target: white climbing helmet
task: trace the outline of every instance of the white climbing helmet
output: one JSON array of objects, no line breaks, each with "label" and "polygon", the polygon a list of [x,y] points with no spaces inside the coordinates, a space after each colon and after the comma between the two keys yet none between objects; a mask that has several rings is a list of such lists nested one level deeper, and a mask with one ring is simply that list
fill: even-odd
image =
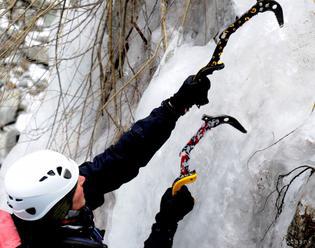
[{"label": "white climbing helmet", "polygon": [[49,150],[40,150],[23,157],[13,164],[8,170],[5,176],[4,185],[7,198],[7,203],[15,215],[21,219],[30,221],[40,219],[60,200],[69,192],[74,188],[78,180],[79,174],[79,169],[77,164],[63,155],[57,152]]}]

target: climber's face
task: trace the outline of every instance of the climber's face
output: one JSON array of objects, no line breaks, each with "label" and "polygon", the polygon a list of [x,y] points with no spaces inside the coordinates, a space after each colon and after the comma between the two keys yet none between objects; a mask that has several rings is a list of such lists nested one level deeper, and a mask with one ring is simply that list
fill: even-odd
[{"label": "climber's face", "polygon": [[85,204],[86,200],[85,199],[83,188],[83,185],[85,181],[85,177],[83,176],[79,176],[77,186],[73,197],[72,204],[72,210],[78,210],[82,208]]}]

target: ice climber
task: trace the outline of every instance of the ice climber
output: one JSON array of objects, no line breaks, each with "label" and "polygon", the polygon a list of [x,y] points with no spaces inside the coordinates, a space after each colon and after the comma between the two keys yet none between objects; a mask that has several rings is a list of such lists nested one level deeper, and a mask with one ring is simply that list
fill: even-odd
[{"label": "ice climber", "polygon": [[[13,214],[0,210],[0,247],[11,248],[15,247],[28,248],[37,248],[100,247],[107,247],[103,242],[103,232],[96,228],[94,224],[92,211],[104,203],[104,194],[117,189],[123,184],[137,176],[140,168],[145,166],[156,152],[165,142],[169,137],[179,117],[194,105],[203,105],[208,103],[208,91],[210,87],[210,81],[205,76],[197,80],[190,76],[173,96],[162,102],[161,106],[153,110],[148,117],[134,123],[130,130],[122,135],[119,141],[94,158],[92,162],[86,162],[79,166],[75,162],[61,154],[50,150],[42,150],[26,155],[10,166],[5,176],[4,181],[7,203]],[[178,223],[193,208],[194,200],[185,186],[173,197],[169,187],[162,197],[160,207],[160,211],[156,216],[150,235],[144,243],[144,248],[167,248],[172,247],[173,239]]]}]

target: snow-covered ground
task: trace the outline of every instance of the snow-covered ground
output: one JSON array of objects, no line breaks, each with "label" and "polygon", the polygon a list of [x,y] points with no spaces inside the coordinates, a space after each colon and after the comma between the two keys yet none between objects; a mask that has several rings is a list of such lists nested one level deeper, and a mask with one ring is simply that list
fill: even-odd
[{"label": "snow-covered ground", "polygon": [[[275,183],[279,174],[283,174],[309,160],[314,160],[315,134],[314,128],[315,118],[312,109],[314,104],[315,34],[315,3],[311,0],[279,0],[284,12],[285,24],[281,30],[273,14],[268,12],[258,15],[232,35],[222,57],[226,68],[210,76],[212,87],[209,93],[209,104],[199,109],[194,107],[180,119],[168,142],[159,150],[147,166],[141,170],[137,178],[120,188],[116,193],[116,203],[113,210],[111,221],[107,229],[105,242],[111,247],[118,248],[122,247],[139,248],[148,235],[158,209],[161,196],[179,174],[179,152],[201,125],[202,114],[215,115],[227,114],[236,117],[249,132],[245,135],[226,125],[220,126],[208,133],[191,154],[191,168],[197,170],[198,178],[196,182],[188,187],[197,201],[193,211],[180,222],[174,241],[174,248],[179,247],[217,248],[286,247],[284,238],[288,227],[293,217],[299,196],[301,181],[293,184],[287,195],[284,210],[275,224],[268,229],[275,217],[274,201],[275,197],[266,198],[275,188]],[[152,81],[142,97],[136,112],[136,120],[144,117],[155,107],[177,90],[188,75],[194,74],[209,61],[215,45],[212,41],[207,46],[194,46],[188,43],[181,44],[181,34],[174,32],[170,45]],[[9,164],[23,154],[42,147],[49,137],[37,139],[41,133],[37,133],[34,137],[21,136],[22,142],[11,152],[4,165]],[[37,117],[44,123],[51,114],[51,102],[36,110]],[[239,13],[242,13],[252,5],[244,0],[235,0]],[[59,87],[57,79],[54,85],[49,87],[49,94],[53,94]],[[61,109],[68,104],[66,97],[60,101]],[[66,89],[69,95],[81,87]],[[29,131],[35,126],[36,121],[30,125]],[[64,151],[71,153],[68,146]],[[60,139],[65,138],[59,135],[56,142]],[[51,130],[41,129],[43,133]],[[105,143],[100,139],[98,144]]]}]

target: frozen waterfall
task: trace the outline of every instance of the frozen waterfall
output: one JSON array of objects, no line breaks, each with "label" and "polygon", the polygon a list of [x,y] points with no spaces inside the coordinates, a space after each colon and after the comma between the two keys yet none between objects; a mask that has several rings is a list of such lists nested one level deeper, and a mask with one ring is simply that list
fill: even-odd
[{"label": "frozen waterfall", "polygon": [[[315,161],[315,116],[313,112],[315,85],[314,81],[315,63],[315,4],[313,0],[279,0],[284,12],[285,23],[283,28],[279,28],[277,21],[272,13],[259,14],[232,35],[222,57],[226,67],[210,76],[212,85],[209,95],[210,103],[200,108],[194,107],[184,116],[180,118],[170,138],[136,178],[115,192],[116,203],[113,207],[106,229],[105,243],[114,248],[140,248],[148,236],[159,206],[161,196],[179,174],[179,152],[202,124],[202,114],[215,115],[227,114],[237,118],[247,130],[248,134],[243,134],[227,125],[220,126],[210,131],[191,153],[191,165],[198,173],[198,181],[188,186],[196,200],[194,210],[180,222],[174,240],[173,248],[224,248],[287,247],[285,239],[287,229],[293,218],[297,204],[301,197],[301,191],[308,174],[301,177],[292,184],[286,196],[283,210],[278,219],[274,222],[276,214],[275,204],[276,194],[270,194],[275,191],[277,176],[284,174],[310,160]],[[162,100],[172,95],[189,75],[194,74],[210,60],[215,44],[212,40],[206,46],[196,46],[190,41],[183,41],[181,30],[174,30],[168,48],[159,65],[135,112],[135,119],[143,118],[155,107],[159,106]],[[42,133],[31,139],[28,135],[21,136],[21,142],[14,148],[5,161],[4,166],[23,154],[41,147],[50,137],[43,128]],[[55,94],[59,87],[56,79],[45,95],[53,102],[47,102],[40,108],[34,107],[38,120],[44,123],[51,114],[51,104],[56,104]],[[235,7],[239,15],[243,13],[256,1],[235,0]],[[97,142],[96,150],[101,151],[105,143],[103,139],[112,131],[105,130]],[[71,65],[65,63],[63,70],[69,69],[68,79],[74,81]],[[76,89],[64,86],[69,96],[81,89],[78,84]],[[74,45],[83,44],[90,36],[92,32],[81,37]],[[86,122],[95,118],[92,112],[95,106],[91,104],[91,116],[86,117]],[[54,139],[59,144],[65,136],[60,135]],[[86,146],[88,142],[84,140],[81,145]],[[82,71],[87,70],[83,62]],[[81,105],[79,97],[75,103]],[[64,150],[70,153],[71,147]],[[29,126],[30,131],[34,123]]]}]

